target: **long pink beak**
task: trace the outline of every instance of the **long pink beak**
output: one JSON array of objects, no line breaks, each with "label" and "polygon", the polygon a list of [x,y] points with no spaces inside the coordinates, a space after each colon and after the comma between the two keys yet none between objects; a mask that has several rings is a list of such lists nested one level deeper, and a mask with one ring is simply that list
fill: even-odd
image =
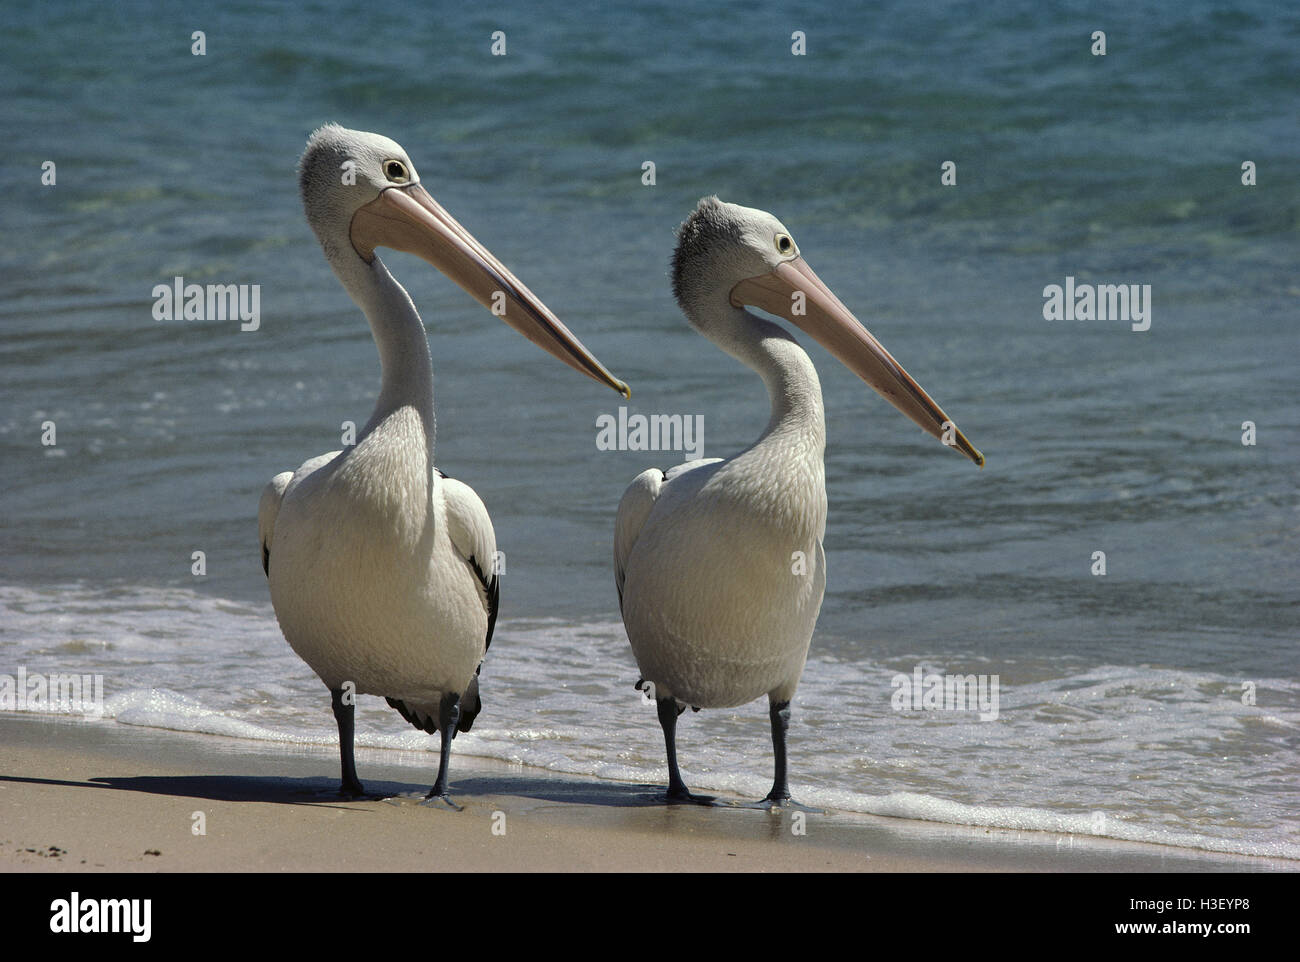
[{"label": "long pink beak", "polygon": [[736,308],[749,305],[786,318],[812,336],[846,366],[928,433],[960,451],[982,468],[985,459],[935,402],[817,276],[800,256],[779,265],[770,272],[743,280],[732,289],[729,300]]},{"label": "long pink beak", "polygon": [[383,246],[422,257],[535,344],[573,368],[629,397],[631,390],[592,355],[543,302],[451,216],[421,185],[385,188],[378,197],[355,212],[350,227],[350,237],[356,251],[369,262],[376,246]]}]

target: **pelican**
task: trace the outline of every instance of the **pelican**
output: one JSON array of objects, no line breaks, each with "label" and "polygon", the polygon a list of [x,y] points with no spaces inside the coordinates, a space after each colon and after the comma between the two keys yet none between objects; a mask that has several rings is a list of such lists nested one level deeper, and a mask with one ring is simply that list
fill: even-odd
[{"label": "pelican", "polygon": [[677,765],[675,736],[678,715],[686,708],[733,708],[767,694],[775,760],[775,779],[769,795],[756,806],[774,810],[794,805],[788,788],[786,742],[792,699],[803,669],[825,588],[824,534],[827,508],[823,461],[825,433],[821,388],[813,362],[784,328],[745,310],[748,305],[781,316],[800,327],[917,424],[982,466],[984,459],[945,414],[810,269],[789,232],[772,214],[705,197],[681,226],[672,266],[673,294],[693,328],[762,377],[770,399],[771,417],[759,440],[729,459],[700,459],[663,471],[651,468],[634,478],[618,508],[614,546],[615,578],[626,631],[643,679],[636,684],[655,698],[667,754],[669,802],[714,802],[688,792]]},{"label": "pelican", "polygon": [[440,734],[440,765],[428,803],[458,809],[447,793],[450,744],[457,731],[469,731],[481,707],[477,674],[493,634],[500,586],[494,570],[495,536],[487,511],[473,489],[433,467],[434,417],[430,352],[423,324],[410,298],[374,252],[379,245],[421,256],[530,340],[569,365],[627,396],[628,388],[595,359],[542,302],[438,204],[426,190],[404,148],[386,137],[327,125],[311,135],[299,164],[300,187],[307,217],[336,276],[368,319],[381,361],[381,384],[374,410],[352,446],[307,460],[297,471],[277,474],[262,493],[258,518],[262,557],[275,613],[287,641],[329,688],[339,735],[343,795],[363,796],[353,754],[355,694],[381,695],[415,728]]}]

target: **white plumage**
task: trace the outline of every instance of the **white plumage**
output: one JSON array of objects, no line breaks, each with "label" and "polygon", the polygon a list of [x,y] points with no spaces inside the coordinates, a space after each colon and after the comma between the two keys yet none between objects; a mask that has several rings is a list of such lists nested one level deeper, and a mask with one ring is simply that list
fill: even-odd
[{"label": "white plumage", "polygon": [[934,403],[806,266],[786,228],[769,213],[705,198],[681,228],[673,266],[674,293],[693,327],[759,374],[768,390],[772,416],[759,440],[733,458],[693,461],[666,472],[651,468],[634,479],[619,505],[615,536],[615,577],[627,633],[644,681],[652,682],[667,747],[670,801],[711,801],[688,793],[675,761],[676,716],[686,707],[728,709],[767,695],[776,757],[776,778],[764,806],[790,805],[784,744],[791,700],[800,679],[825,590],[824,538],[827,508],[823,463],[825,432],[820,383],[811,360],[784,329],[743,309],[747,303],[784,316],[808,331],[901,410],[935,436],[950,435],[952,444],[981,465],[983,459]]},{"label": "white plumage", "polygon": [[300,163],[301,190],[308,218],[336,275],[368,318],[382,363],[382,383],[374,411],[352,447],[311,458],[295,472],[277,474],[264,490],[259,508],[259,534],[273,605],[286,640],[330,688],[339,732],[344,793],[362,794],[353,759],[353,693],[381,695],[417,728],[442,734],[439,774],[429,796],[451,805],[446,793],[450,742],[456,731],[468,730],[479,710],[478,673],[497,617],[496,537],[484,505],[471,488],[444,475],[433,466],[434,424],[431,358],[423,325],[410,299],[373,251],[379,245],[419,254],[486,305],[505,305],[504,320],[561,360],[626,394],[626,390],[512,274],[428,195],[404,150],[388,138],[329,125],[312,135]]}]

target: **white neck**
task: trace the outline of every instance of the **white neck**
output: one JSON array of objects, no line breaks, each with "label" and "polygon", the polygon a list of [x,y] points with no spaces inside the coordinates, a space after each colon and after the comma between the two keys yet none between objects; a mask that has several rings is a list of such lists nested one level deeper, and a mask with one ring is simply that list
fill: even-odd
[{"label": "white neck", "polygon": [[430,350],[423,324],[407,292],[392,276],[376,255],[368,264],[348,246],[337,254],[327,251],[327,257],[340,281],[368,319],[380,358],[382,374],[381,387],[372,415],[358,437],[359,441],[374,430],[389,416],[404,408],[413,408],[419,416],[426,435],[429,460],[431,466],[434,440],[433,377]]},{"label": "white neck", "polygon": [[753,447],[758,447],[770,439],[795,446],[822,461],[825,444],[825,428],[822,396],[819,379],[812,361],[790,334],[778,325],[727,303],[714,307],[698,326],[722,349],[758,373],[767,387],[771,408],[769,423]]}]

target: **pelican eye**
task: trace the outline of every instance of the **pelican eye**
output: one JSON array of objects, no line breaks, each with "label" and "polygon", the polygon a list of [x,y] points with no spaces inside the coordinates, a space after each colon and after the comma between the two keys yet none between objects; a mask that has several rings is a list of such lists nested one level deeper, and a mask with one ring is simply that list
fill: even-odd
[{"label": "pelican eye", "polygon": [[394,183],[406,183],[409,179],[409,174],[407,168],[401,161],[395,160],[389,160],[384,162],[383,169],[388,180]]},{"label": "pelican eye", "polygon": [[788,254],[794,252],[794,244],[790,236],[786,234],[778,234],[775,238],[775,244],[778,251],[783,254]]}]

